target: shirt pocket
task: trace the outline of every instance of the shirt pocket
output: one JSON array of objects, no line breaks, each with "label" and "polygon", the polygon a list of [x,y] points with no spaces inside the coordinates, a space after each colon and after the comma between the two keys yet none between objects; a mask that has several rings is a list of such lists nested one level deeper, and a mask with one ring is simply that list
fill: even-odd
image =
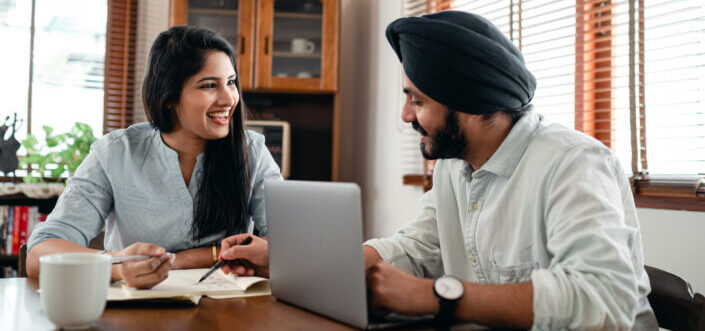
[{"label": "shirt pocket", "polygon": [[517,264],[503,265],[493,260],[493,267],[495,272],[497,284],[503,284],[524,282],[530,280],[531,274],[532,272],[540,267],[539,263],[536,261],[525,262]]}]

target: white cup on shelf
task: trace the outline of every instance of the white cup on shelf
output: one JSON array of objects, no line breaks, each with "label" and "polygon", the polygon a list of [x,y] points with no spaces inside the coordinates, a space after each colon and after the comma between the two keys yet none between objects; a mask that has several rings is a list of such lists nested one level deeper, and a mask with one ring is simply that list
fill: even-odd
[{"label": "white cup on shelf", "polygon": [[297,73],[296,77],[301,78],[311,78],[312,76],[312,74],[310,72],[306,71],[301,71]]},{"label": "white cup on shelf", "polygon": [[292,53],[299,54],[310,54],[314,53],[316,47],[314,42],[303,38],[294,38],[291,43],[291,49]]},{"label": "white cup on shelf", "polygon": [[87,328],[100,317],[105,308],[110,280],[111,263],[110,256],[90,253],[64,253],[44,256],[40,257],[39,290],[42,309],[47,318],[58,327],[69,330]]}]

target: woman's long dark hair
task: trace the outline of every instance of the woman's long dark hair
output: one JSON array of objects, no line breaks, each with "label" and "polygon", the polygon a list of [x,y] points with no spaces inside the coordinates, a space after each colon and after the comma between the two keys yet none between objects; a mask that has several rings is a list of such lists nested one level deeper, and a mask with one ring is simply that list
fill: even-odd
[{"label": "woman's long dark hair", "polygon": [[[224,231],[226,235],[244,232],[249,216],[248,206],[249,196],[248,149],[245,133],[243,109],[241,100],[236,106],[229,125],[229,133],[225,138],[207,141],[205,149],[203,171],[200,175],[200,185],[195,204],[195,214],[191,232],[194,240],[200,240],[210,235]],[[233,49],[228,42],[217,34],[205,28],[182,26],[175,26],[161,33],[156,39],[150,51],[149,66],[142,88],[142,98],[148,119],[153,127],[163,133],[171,132],[177,119],[173,106],[179,102],[183,86],[187,79],[199,72],[205,64],[207,51],[215,50],[224,52],[230,59],[237,73]],[[236,79],[237,90],[240,94],[239,74]]]}]

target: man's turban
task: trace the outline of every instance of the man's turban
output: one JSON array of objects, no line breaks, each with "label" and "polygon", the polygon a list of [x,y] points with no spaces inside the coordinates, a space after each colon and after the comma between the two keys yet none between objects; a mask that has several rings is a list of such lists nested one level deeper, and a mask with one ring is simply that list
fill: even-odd
[{"label": "man's turban", "polygon": [[431,98],[454,110],[474,114],[493,113],[500,110],[509,110],[527,106],[533,97],[536,86],[536,80],[526,67],[520,51],[489,21],[478,15],[457,11],[445,11],[419,17],[400,18],[390,24],[386,31],[386,37],[402,63],[406,75],[417,88]]}]

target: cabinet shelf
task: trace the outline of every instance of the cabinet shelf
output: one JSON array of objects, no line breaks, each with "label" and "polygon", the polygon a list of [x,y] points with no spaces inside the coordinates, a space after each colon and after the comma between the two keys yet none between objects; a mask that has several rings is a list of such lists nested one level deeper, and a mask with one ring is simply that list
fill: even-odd
[{"label": "cabinet shelf", "polygon": [[189,8],[189,13],[192,14],[208,15],[227,16],[237,16],[239,12],[236,10],[213,9],[211,8],[195,8],[191,7],[193,8]]},{"label": "cabinet shelf", "polygon": [[301,53],[285,52],[273,52],[273,56],[278,57],[300,58],[321,58],[321,54],[319,53],[305,54]]},{"label": "cabinet shelf", "polygon": [[0,265],[6,265],[9,263],[17,263],[18,256],[16,255],[4,254],[0,254]]},{"label": "cabinet shelf", "polygon": [[306,19],[319,20],[323,18],[322,14],[317,14],[299,13],[277,12],[275,12],[274,15],[275,18],[283,18],[302,19]]}]

